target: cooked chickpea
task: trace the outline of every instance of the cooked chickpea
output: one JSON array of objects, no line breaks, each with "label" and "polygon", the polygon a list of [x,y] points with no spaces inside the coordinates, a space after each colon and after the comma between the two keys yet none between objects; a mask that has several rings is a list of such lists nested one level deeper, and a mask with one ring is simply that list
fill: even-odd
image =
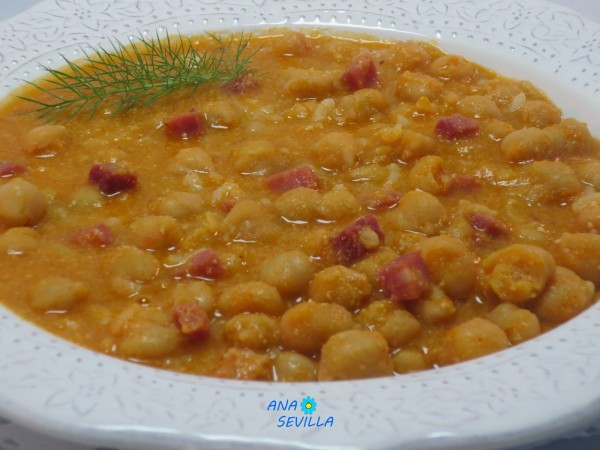
[{"label": "cooked chickpea", "polygon": [[368,298],[371,292],[372,288],[366,275],[341,265],[335,265],[322,270],[315,275],[309,287],[309,297],[316,302],[321,303],[334,303],[343,306],[350,311],[353,311],[361,306]]},{"label": "cooked chickpea", "polygon": [[203,310],[209,315],[213,314],[215,307],[215,295],[212,288],[208,283],[203,281],[194,280],[192,281],[182,282],[177,284],[168,294],[170,299],[174,305],[193,301],[198,303]]},{"label": "cooked chickpea", "polygon": [[429,296],[423,298],[415,301],[410,306],[411,311],[420,319],[425,323],[430,324],[438,324],[448,322],[456,316],[457,310],[451,299],[445,294],[443,290],[436,286],[431,289]]},{"label": "cooked chickpea", "polygon": [[593,233],[563,233],[557,242],[557,252],[556,259],[559,264],[573,271],[582,278],[592,282],[598,286],[600,283],[600,235]]},{"label": "cooked chickpea", "polygon": [[600,231],[600,193],[595,192],[590,194],[581,196],[572,203],[571,208],[574,212],[576,221],[582,231]]},{"label": "cooked chickpea", "polygon": [[277,320],[265,314],[259,313],[251,313],[247,314],[238,314],[229,319],[225,325],[224,331],[227,339],[230,343],[238,347],[244,347],[256,350],[265,350],[270,347],[275,346],[278,342],[279,326]]},{"label": "cooked chickpea", "polygon": [[572,196],[577,194],[582,191],[583,187],[572,168],[566,164],[558,161],[535,161],[528,166],[528,172],[536,186],[540,186],[542,193],[542,199],[550,201],[562,202]]},{"label": "cooked chickpea", "polygon": [[436,150],[435,140],[421,133],[405,129],[402,132],[399,138],[392,147],[390,155],[396,159],[405,162],[415,160],[424,156],[433,154]]},{"label": "cooked chickpea", "polygon": [[396,208],[395,208],[388,213],[388,218],[391,220],[395,227],[409,231],[419,232],[430,236],[438,233],[441,229],[446,216],[446,209],[436,197],[428,193],[420,191],[409,191],[400,200]]},{"label": "cooked chickpea", "polygon": [[35,185],[21,178],[15,178],[0,187],[0,225],[4,225],[8,228],[22,226],[33,226],[39,223],[46,214],[47,204],[43,194]]},{"label": "cooked chickpea", "polygon": [[470,83],[474,81],[478,78],[478,71],[477,66],[461,56],[455,55],[444,55],[439,57],[432,62],[429,71],[435,76],[442,79],[450,79],[466,83]]},{"label": "cooked chickpea", "polygon": [[171,216],[178,219],[185,218],[192,215],[197,214],[204,210],[205,204],[204,198],[200,195],[187,192],[179,192],[175,191],[166,194],[162,197],[158,198],[154,205],[154,209],[158,215]]},{"label": "cooked chickpea", "polygon": [[236,203],[226,216],[222,223],[221,229],[225,238],[230,240],[255,241],[262,239],[269,239],[276,231],[277,227],[274,214],[265,206],[253,200],[247,200],[243,199]]},{"label": "cooked chickpea", "polygon": [[443,166],[443,160],[439,156],[433,155],[429,155],[421,158],[415,163],[409,173],[409,181],[412,188],[427,192],[433,195],[438,195],[444,193],[447,189],[447,184]]},{"label": "cooked chickpea", "polygon": [[388,103],[385,96],[379,89],[369,88],[357,90],[352,94],[341,97],[338,102],[339,108],[336,109],[336,116],[338,113],[343,123],[358,123],[367,121],[371,121],[387,109]]},{"label": "cooked chickpea", "polygon": [[309,355],[318,352],[327,339],[335,333],[353,328],[354,322],[350,313],[342,306],[331,303],[318,303],[310,301],[300,303],[286,311],[280,319],[280,331],[281,341],[285,347]]},{"label": "cooked chickpea", "polygon": [[261,280],[275,287],[283,296],[296,296],[301,294],[308,286],[314,275],[315,270],[309,257],[301,251],[297,250],[293,250],[274,256],[263,263],[260,273]]},{"label": "cooked chickpea", "polygon": [[588,153],[593,146],[594,139],[591,135],[586,124],[571,118],[566,118],[558,124],[545,128],[544,130],[550,138],[557,155],[579,155]]},{"label": "cooked chickpea", "polygon": [[534,298],[542,292],[554,274],[555,264],[552,255],[542,248],[530,245],[518,244],[513,244],[498,251],[487,257],[483,262],[484,278],[494,292],[502,301],[516,304],[520,304]]},{"label": "cooked chickpea", "polygon": [[118,350],[124,355],[134,358],[157,358],[174,351],[182,342],[182,336],[172,320],[171,313],[156,307],[143,307],[139,305],[133,305],[129,308],[124,310],[120,317],[116,319],[111,328],[117,340]]},{"label": "cooked chickpea", "polygon": [[62,277],[50,277],[42,280],[33,287],[31,294],[30,302],[33,308],[39,311],[66,311],[74,305],[83,300],[89,295],[89,291],[85,284],[81,282]]},{"label": "cooked chickpea", "polygon": [[219,361],[218,366],[214,372],[214,376],[221,378],[228,378],[244,380],[272,380],[272,364],[269,355],[255,352],[249,349],[242,349],[233,347],[227,350],[223,355]]},{"label": "cooked chickpea", "polygon": [[321,358],[318,370],[318,381],[324,381],[358,379],[388,376],[393,374],[393,365],[385,338],[378,332],[362,330],[348,330],[333,334],[322,347]]},{"label": "cooked chickpea", "polygon": [[360,209],[360,204],[351,192],[343,185],[337,185],[330,191],[324,194],[321,200],[320,210],[323,218],[327,220],[339,220],[357,215]]},{"label": "cooked chickpea", "polygon": [[287,382],[316,381],[317,377],[317,363],[313,360],[303,355],[293,352],[281,352],[276,357],[274,361],[274,367],[277,379],[277,380]]},{"label": "cooked chickpea", "polygon": [[142,282],[148,282],[155,278],[158,274],[160,266],[156,257],[148,252],[132,246],[121,246],[111,251],[110,257],[107,262],[107,266],[108,272],[118,277],[122,277],[131,281]]},{"label": "cooked chickpea", "polygon": [[390,62],[396,66],[398,72],[406,70],[412,70],[416,68],[424,67],[430,63],[432,58],[431,55],[425,47],[420,42],[408,40],[396,43],[390,50]]},{"label": "cooked chickpea", "polygon": [[596,191],[600,191],[600,160],[583,158],[581,159],[576,159],[571,161],[570,164],[579,179],[584,183],[592,186]]},{"label": "cooked chickpea", "polygon": [[458,101],[457,106],[459,112],[463,115],[468,117],[480,119],[481,118],[493,118],[497,119],[502,116],[501,112],[494,101],[486,96],[478,95],[470,95],[472,96],[467,96]]},{"label": "cooked chickpea", "polygon": [[26,153],[38,156],[53,155],[64,148],[67,141],[68,131],[66,127],[62,125],[52,125],[48,124],[34,127],[26,133],[23,138],[23,148]]},{"label": "cooked chickpea", "polygon": [[347,132],[331,132],[322,137],[319,141],[316,142],[311,150],[311,154],[315,165],[322,167],[324,169],[339,172],[353,167],[358,150],[358,145],[352,134]]},{"label": "cooked chickpea", "polygon": [[592,298],[595,289],[593,283],[583,280],[575,273],[568,269],[558,266],[555,271],[553,279],[546,290],[535,303],[532,308],[535,313],[541,320],[553,323],[562,323],[572,318],[588,307],[592,302]]},{"label": "cooked chickpea", "polygon": [[353,269],[366,275],[371,285],[376,286],[378,285],[377,277],[377,273],[380,268],[399,256],[395,251],[388,247],[381,247],[373,252],[369,253],[367,257],[356,263],[352,266]]},{"label": "cooked chickpea", "polygon": [[424,355],[420,352],[412,350],[403,350],[396,353],[392,356],[392,360],[395,372],[400,374],[421,371],[427,369],[428,366]]},{"label": "cooked chickpea", "polygon": [[443,83],[435,78],[420,72],[403,71],[398,78],[395,93],[396,97],[406,101],[415,102],[423,97],[433,100],[439,97],[443,90]]},{"label": "cooked chickpea", "polygon": [[561,111],[549,102],[542,100],[529,100],[524,102],[519,109],[522,121],[527,126],[531,126],[539,128],[544,128],[559,123],[561,120]]},{"label": "cooked chickpea", "polygon": [[279,149],[271,142],[267,140],[252,140],[241,144],[239,148],[232,153],[232,158],[233,167],[237,172],[245,174],[262,175],[279,171],[285,169],[289,164],[289,156],[285,149]]},{"label": "cooked chickpea", "polygon": [[180,150],[174,158],[173,169],[179,172],[187,172],[189,171],[203,173],[209,173],[215,170],[214,162],[205,150],[200,147],[188,147]]},{"label": "cooked chickpea", "polygon": [[229,99],[226,101],[211,101],[203,103],[203,109],[208,121],[212,127],[221,128],[232,128],[238,124],[241,120],[243,113],[239,104]]},{"label": "cooked chickpea", "polygon": [[436,236],[424,240],[420,242],[421,255],[427,266],[430,276],[434,283],[438,284],[446,293],[452,297],[462,298],[472,292],[477,276],[477,267],[475,263],[475,256],[459,239],[447,236]]},{"label": "cooked chickpea", "polygon": [[277,289],[270,285],[261,281],[252,281],[234,285],[224,290],[218,298],[216,304],[218,310],[225,316],[231,316],[242,313],[263,313],[271,315],[279,315],[285,310],[285,306]]},{"label": "cooked chickpea", "polygon": [[390,300],[375,300],[363,308],[356,314],[355,319],[360,325],[370,329],[376,329],[384,325],[385,321],[392,313],[398,309],[398,306]]},{"label": "cooked chickpea", "polygon": [[134,244],[140,248],[154,250],[170,248],[176,246],[180,240],[182,235],[178,222],[173,217],[167,216],[146,216],[135,219],[130,225],[130,229],[132,233],[132,240]]},{"label": "cooked chickpea", "polygon": [[0,252],[10,255],[20,255],[34,250],[38,244],[38,233],[35,229],[27,227],[17,227],[6,230],[0,237]]},{"label": "cooked chickpea", "polygon": [[307,222],[316,220],[320,216],[320,212],[322,199],[318,191],[303,187],[299,187],[285,192],[278,197],[274,203],[274,207],[278,214],[288,220],[295,221],[303,221]]},{"label": "cooked chickpea", "polygon": [[504,303],[499,305],[487,314],[487,318],[492,322],[499,326],[506,334],[508,338],[513,345],[535,337],[541,333],[541,329],[538,317],[529,310],[521,308],[509,303]]},{"label": "cooked chickpea", "polygon": [[305,69],[292,67],[282,71],[286,79],[284,90],[289,96],[300,99],[311,99],[315,98],[320,99],[328,97],[333,93],[334,89],[335,76],[333,72],[329,71],[324,71],[312,68]]},{"label": "cooked chickpea", "polygon": [[386,318],[381,326],[377,327],[377,331],[385,338],[390,348],[397,348],[409,342],[414,338],[418,336],[421,331],[421,323],[409,312],[405,310],[400,309],[392,311]]},{"label": "cooked chickpea", "polygon": [[537,128],[523,128],[514,131],[503,138],[501,144],[501,150],[507,159],[511,162],[524,162],[534,160],[540,160],[552,158],[555,153],[554,145],[551,136],[544,130]]},{"label": "cooked chickpea", "polygon": [[510,347],[510,342],[504,331],[497,325],[488,320],[481,318],[473,318],[452,328],[447,334],[446,339],[446,347],[448,362],[459,362],[483,356]]}]

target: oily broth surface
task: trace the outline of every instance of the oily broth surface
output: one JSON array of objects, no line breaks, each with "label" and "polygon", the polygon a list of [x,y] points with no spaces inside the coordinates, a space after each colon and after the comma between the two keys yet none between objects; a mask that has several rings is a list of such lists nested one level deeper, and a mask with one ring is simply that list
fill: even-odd
[{"label": "oily broth surface", "polygon": [[[500,143],[509,132],[534,125],[518,105],[524,101],[548,102],[530,83],[507,79],[461,58],[451,61],[447,72],[431,69],[443,52],[428,44],[404,48],[405,44],[286,32],[252,37],[250,48],[258,50],[251,62],[259,87],[235,94],[219,86],[203,87],[192,93],[178,93],[155,104],[113,118],[107,113],[68,121],[65,142],[41,155],[28,155],[23,136],[42,123],[24,112],[31,106],[15,100],[5,105],[0,115],[0,161],[18,162],[27,168],[25,173],[0,179],[2,185],[19,176],[41,189],[49,207],[45,216],[35,227],[35,245],[18,255],[5,248],[0,256],[0,297],[6,305],[39,326],[96,351],[168,369],[199,374],[255,379],[287,378],[271,367],[280,352],[298,350],[282,344],[279,329],[272,331],[274,343],[249,350],[227,334],[226,325],[233,315],[220,312],[218,299],[233,286],[261,279],[261,267],[283,252],[299,250],[309,257],[315,274],[339,263],[331,247],[331,238],[366,213],[376,217],[386,240],[349,268],[367,276],[372,290],[357,308],[350,308],[354,328],[377,332],[391,310],[408,310],[420,328],[400,344],[386,336],[390,358],[407,351],[411,362],[394,358],[396,373],[466,360],[448,333],[455,326],[486,315],[502,302],[490,288],[481,263],[490,255],[514,243],[546,248],[558,263],[579,273],[555,245],[563,233],[596,233],[596,228],[574,219],[573,202],[594,191],[593,182],[576,170],[582,188],[555,199],[530,171],[531,161],[508,161]],[[416,300],[386,303],[380,312],[360,315],[371,303],[386,299],[374,273],[395,257],[418,250],[423,240],[445,234],[461,241],[470,253],[477,274],[471,290],[459,296],[446,294],[456,311],[442,320],[424,319],[414,303],[429,300],[435,282]],[[420,178],[442,176],[434,169],[410,176],[415,164],[430,152],[414,157],[399,156],[395,134],[401,128],[434,140],[434,154],[442,158],[446,187],[434,195],[446,210],[437,230],[400,226],[394,213],[399,201],[374,210],[368,200],[376,192],[387,189],[403,195],[422,188]],[[135,218],[162,214],[160,199],[173,191],[197,194],[198,211],[176,218],[181,238],[167,248],[146,250],[156,262],[156,273],[144,281],[114,273],[121,246],[135,246]],[[199,281],[190,276],[177,277],[177,271],[197,250],[213,249],[227,271],[224,277],[206,282],[218,304],[209,314],[210,336],[198,341],[181,336],[172,319],[175,285]],[[309,163],[319,181],[317,202],[328,192],[343,191],[345,195],[331,205],[302,206],[300,201],[289,201],[294,218],[282,217],[280,195],[265,185],[266,176]],[[501,115],[473,114],[480,131],[466,138],[444,139],[434,131],[440,118],[459,112],[458,101],[474,94],[492,99]],[[64,310],[40,310],[31,306],[32,288],[53,275],[83,282],[87,296]],[[108,197],[87,182],[90,166],[100,162],[114,162],[136,173],[138,188]],[[223,231],[223,223],[233,205],[241,199],[250,199],[265,207],[248,226],[272,231],[253,240]],[[349,166],[323,167],[314,148],[325,135],[342,132],[350,134],[356,151]],[[359,54],[370,54],[378,73],[378,86],[359,99],[339,78]],[[205,135],[183,139],[169,137],[163,124],[168,118],[193,109],[206,114],[209,126]],[[461,199],[489,207],[510,230],[497,236],[468,222],[461,211]],[[77,229],[104,223],[115,239],[105,247],[76,246],[68,239]],[[214,171],[189,171],[175,155],[188,147],[199,147],[213,160]],[[584,160],[598,158],[599,144],[595,141],[583,150],[543,157],[579,168]],[[430,96],[429,80],[413,87],[397,88],[403,73],[425,74],[442,85],[442,91]],[[286,310],[311,299],[308,284],[299,294],[282,295]],[[297,351],[313,361],[316,371],[320,351]],[[146,350],[155,338],[157,351],[135,351],[136,338]],[[538,296],[516,306],[534,311]],[[542,332],[559,322],[540,319]],[[282,314],[268,314],[278,327]]]}]

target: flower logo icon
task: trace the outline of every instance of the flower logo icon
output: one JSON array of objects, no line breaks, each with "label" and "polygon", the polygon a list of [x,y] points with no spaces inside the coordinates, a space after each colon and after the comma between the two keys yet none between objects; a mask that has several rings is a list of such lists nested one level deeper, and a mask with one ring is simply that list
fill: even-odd
[{"label": "flower logo icon", "polygon": [[305,414],[312,415],[313,413],[316,409],[317,403],[313,397],[307,396],[302,400],[300,405],[302,410]]}]

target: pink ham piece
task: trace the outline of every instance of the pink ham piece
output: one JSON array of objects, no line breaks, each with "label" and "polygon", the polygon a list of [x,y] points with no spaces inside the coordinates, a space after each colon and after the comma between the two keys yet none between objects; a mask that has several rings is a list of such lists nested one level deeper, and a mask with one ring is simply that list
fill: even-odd
[{"label": "pink ham piece", "polygon": [[108,196],[112,196],[126,190],[131,190],[137,187],[137,176],[127,171],[113,163],[97,163],[92,166],[89,172],[88,179],[89,183],[92,184],[97,185],[101,192]]},{"label": "pink ham piece", "polygon": [[222,277],[225,273],[225,268],[214,251],[209,249],[205,249],[200,251],[192,256],[186,265],[186,272],[188,276],[208,280],[213,280]]},{"label": "pink ham piece", "polygon": [[363,203],[368,209],[373,210],[377,210],[390,209],[396,206],[399,201],[402,197],[402,194],[388,187],[372,192],[368,194],[364,197]]},{"label": "pink ham piece", "polygon": [[455,139],[470,136],[478,132],[479,126],[477,122],[472,119],[463,116],[459,114],[454,114],[449,116],[443,117],[438,121],[435,127],[435,130],[438,135],[448,139]]},{"label": "pink ham piece", "polygon": [[466,219],[475,230],[483,232],[492,237],[499,237],[510,233],[510,228],[502,221],[496,217],[482,213],[482,212],[475,211],[467,215]]},{"label": "pink ham piece", "polygon": [[69,242],[79,246],[105,247],[111,244],[115,240],[110,230],[103,224],[99,224],[93,226],[82,228],[75,231],[69,236]]},{"label": "pink ham piece", "polygon": [[397,302],[417,300],[430,288],[430,280],[428,271],[420,252],[412,252],[401,256],[393,260],[387,265],[379,269],[377,275],[377,279],[385,295]]},{"label": "pink ham piece", "polygon": [[311,168],[307,164],[268,176],[266,180],[267,186],[274,192],[281,193],[300,187],[304,187],[312,189],[318,188],[318,179]]},{"label": "pink ham piece", "polygon": [[[382,244],[384,241],[384,235],[379,226],[375,217],[371,215],[367,215],[358,219],[352,224],[341,231],[331,239],[331,245],[334,253],[341,264],[346,265],[351,265],[366,256],[368,252]],[[366,245],[364,241],[364,230],[372,230],[378,239],[378,244],[374,247]]]},{"label": "pink ham piece", "polygon": [[174,305],[172,309],[173,319],[176,325],[184,336],[193,340],[200,340],[208,337],[210,333],[209,323],[209,319],[206,313],[196,301],[190,301]]},{"label": "pink ham piece", "polygon": [[367,54],[363,54],[354,59],[346,71],[342,73],[340,79],[343,84],[354,91],[366,88],[373,88],[379,86],[379,79],[377,69],[371,55]]},{"label": "pink ham piece", "polygon": [[448,192],[464,191],[469,192],[476,188],[480,186],[480,179],[474,176],[466,174],[452,174],[448,180]]},{"label": "pink ham piece", "polygon": [[14,175],[23,173],[27,169],[23,165],[13,162],[0,162],[0,178],[5,177],[10,177]]},{"label": "pink ham piece", "polygon": [[187,139],[191,137],[204,135],[206,131],[203,121],[201,119],[200,114],[194,111],[192,111],[171,117],[164,122],[165,128],[167,135],[173,138]]},{"label": "pink ham piece", "polygon": [[224,84],[223,89],[233,94],[243,94],[258,88],[259,84],[257,79],[251,75],[247,74],[239,77]]}]

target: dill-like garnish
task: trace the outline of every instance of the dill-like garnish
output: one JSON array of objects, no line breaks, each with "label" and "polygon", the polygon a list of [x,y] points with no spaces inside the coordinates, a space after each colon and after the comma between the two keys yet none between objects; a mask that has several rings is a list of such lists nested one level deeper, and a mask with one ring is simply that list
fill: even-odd
[{"label": "dill-like garnish", "polygon": [[101,106],[111,113],[126,112],[137,105],[148,105],[184,87],[190,87],[194,90],[204,83],[220,81],[225,82],[236,79],[248,72],[248,63],[253,54],[248,52],[249,37],[239,36],[238,40],[232,36],[225,40],[215,34],[208,34],[216,45],[213,51],[198,51],[189,37],[180,35],[149,39],[140,34],[138,42],[126,45],[115,39],[110,41],[111,48],[107,49],[100,45],[89,53],[82,49],[85,56],[80,62],[74,62],[61,55],[66,62],[65,70],[41,66],[50,75],[40,83],[26,82],[51,98],[47,100],[18,96],[23,100],[36,104],[40,118],[51,119],[64,115],[69,120],[80,114],[93,115]]}]

